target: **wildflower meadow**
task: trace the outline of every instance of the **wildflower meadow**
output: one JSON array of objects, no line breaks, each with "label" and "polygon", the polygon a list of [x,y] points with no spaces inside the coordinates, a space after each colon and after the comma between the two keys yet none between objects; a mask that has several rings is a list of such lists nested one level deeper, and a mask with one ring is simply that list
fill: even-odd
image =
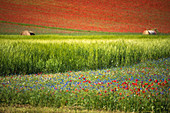
[{"label": "wildflower meadow", "polygon": [[73,36],[39,36],[35,37],[15,36],[0,36],[0,59],[1,65],[0,88],[0,101],[1,105],[27,105],[45,107],[54,107],[58,108],[66,106],[76,110],[80,110],[84,109],[89,110],[121,111],[128,112],[168,112],[170,107],[169,100],[170,89],[169,85],[170,79],[169,71],[170,57],[169,44],[170,42],[168,36],[134,36],[79,36],[81,37]]}]

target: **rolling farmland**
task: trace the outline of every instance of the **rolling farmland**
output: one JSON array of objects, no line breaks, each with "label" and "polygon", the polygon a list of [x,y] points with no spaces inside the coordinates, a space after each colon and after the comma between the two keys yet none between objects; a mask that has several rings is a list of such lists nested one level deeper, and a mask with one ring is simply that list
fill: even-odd
[{"label": "rolling farmland", "polygon": [[113,0],[106,0],[108,1],[100,0],[102,1],[95,0],[91,1],[81,0],[56,0],[58,1],[50,0],[51,1],[45,0],[41,1],[37,0],[28,0],[30,1],[24,0],[20,1],[20,0],[8,0],[4,1],[1,1],[0,8],[1,8],[0,13],[0,20],[3,21],[31,24],[38,25],[54,27],[61,28],[73,29],[77,29],[91,31],[114,32],[126,32],[141,33],[144,29],[157,28],[160,32],[165,33],[170,33],[170,27],[169,29],[170,24],[169,19],[170,21],[170,16],[169,12],[170,12],[169,6],[170,4],[169,0],[163,0],[159,1],[155,0],[150,1],[146,0],[120,0],[122,1],[117,0],[111,1]]},{"label": "rolling farmland", "polygon": [[[170,57],[170,39],[169,35],[170,31],[170,10],[169,8],[170,4],[169,0],[93,0],[91,1],[85,0],[0,0],[0,112],[78,112],[99,112],[103,113],[118,112],[170,112],[169,98],[170,92],[170,75],[169,71]],[[160,33],[154,36],[146,35],[141,35],[144,29],[157,28]],[[18,36],[24,29],[34,31],[36,36]]]}]

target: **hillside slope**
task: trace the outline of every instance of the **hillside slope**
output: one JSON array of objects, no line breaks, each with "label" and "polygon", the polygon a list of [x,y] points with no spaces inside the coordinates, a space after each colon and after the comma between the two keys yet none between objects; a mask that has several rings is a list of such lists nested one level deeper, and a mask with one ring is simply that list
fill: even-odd
[{"label": "hillside slope", "polygon": [[46,26],[62,28],[76,29],[93,31],[114,32],[141,32],[146,29],[153,28],[157,28],[160,32],[165,33],[170,33],[170,7],[169,9],[170,4],[170,0],[111,0],[91,0],[93,1],[85,0],[21,0],[5,0],[7,1],[0,0],[0,20],[4,21],[22,23],[32,24]]}]

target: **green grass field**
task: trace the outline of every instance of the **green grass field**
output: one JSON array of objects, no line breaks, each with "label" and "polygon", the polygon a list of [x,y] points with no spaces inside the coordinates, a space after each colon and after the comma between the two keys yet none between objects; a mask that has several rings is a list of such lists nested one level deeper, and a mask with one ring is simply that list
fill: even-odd
[{"label": "green grass field", "polygon": [[[66,108],[72,112],[88,112],[97,111],[108,112],[112,111],[135,112],[168,112],[170,105],[168,101],[169,93],[169,82],[170,46],[169,35],[146,36],[140,35],[92,35],[88,36],[86,35],[72,36],[50,35],[24,36],[12,35],[0,35],[0,90],[0,111],[8,111],[7,109],[15,110],[15,107],[10,106],[29,106],[37,108],[46,107],[53,110],[52,112]],[[26,108],[22,110],[28,111]],[[41,112],[39,109],[37,112]]]},{"label": "green grass field", "polygon": [[1,67],[0,72],[1,75],[6,74],[11,74],[18,73],[16,74],[26,73],[26,74],[43,72],[44,73],[53,73],[70,71],[88,70],[93,69],[91,70],[100,69],[113,67],[124,66],[133,65],[133,64],[150,60],[169,57],[169,46],[170,42],[169,40],[169,36],[148,36],[136,35],[110,36],[104,35],[98,36],[100,35],[94,36],[54,36],[48,35],[30,36],[32,37],[25,36],[9,35],[5,36],[1,35],[0,37],[1,43],[0,52],[1,50]]}]

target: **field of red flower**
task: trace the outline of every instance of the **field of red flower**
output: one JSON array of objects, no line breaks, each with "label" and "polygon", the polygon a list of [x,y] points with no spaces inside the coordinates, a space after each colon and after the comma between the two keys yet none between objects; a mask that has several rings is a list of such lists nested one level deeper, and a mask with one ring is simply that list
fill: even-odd
[{"label": "field of red flower", "polygon": [[95,31],[112,32],[141,32],[146,29],[153,28],[157,28],[160,32],[165,33],[170,33],[170,21],[169,23],[170,17],[170,7],[169,9],[170,4],[169,0],[140,0],[100,0],[86,1],[88,0],[42,0],[14,0],[16,1],[10,0],[0,1],[0,20],[5,21],[21,23],[40,25],[53,27],[64,28],[76,29],[85,30]]}]

